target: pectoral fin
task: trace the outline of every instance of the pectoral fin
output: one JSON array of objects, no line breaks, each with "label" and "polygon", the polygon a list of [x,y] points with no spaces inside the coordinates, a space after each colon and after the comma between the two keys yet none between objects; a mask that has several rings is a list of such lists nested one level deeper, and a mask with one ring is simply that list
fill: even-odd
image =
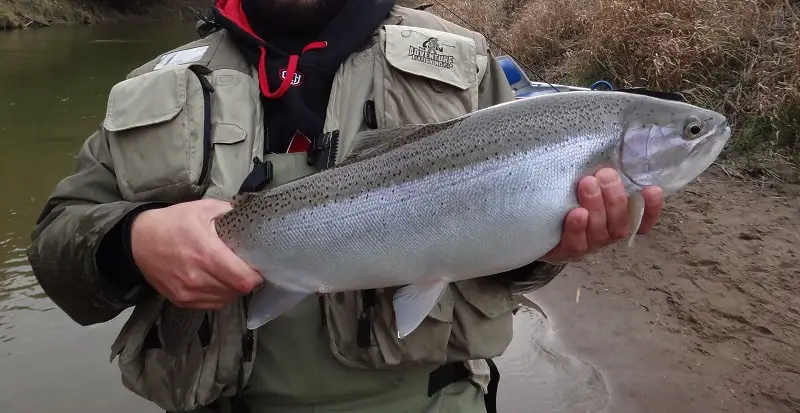
[{"label": "pectoral fin", "polygon": [[409,285],[402,288],[397,291],[394,296],[393,301],[395,316],[397,326],[398,338],[402,339],[412,333],[430,313],[442,295],[449,282],[445,280],[437,280],[432,282]]},{"label": "pectoral fin", "polygon": [[247,321],[247,328],[253,330],[273,320],[291,309],[312,294],[309,292],[289,290],[272,284],[266,283],[250,297]]},{"label": "pectoral fin", "polygon": [[634,192],[628,199],[628,215],[629,227],[631,231],[630,237],[627,246],[632,247],[634,243],[634,239],[641,225],[645,207],[645,202],[641,192]]}]

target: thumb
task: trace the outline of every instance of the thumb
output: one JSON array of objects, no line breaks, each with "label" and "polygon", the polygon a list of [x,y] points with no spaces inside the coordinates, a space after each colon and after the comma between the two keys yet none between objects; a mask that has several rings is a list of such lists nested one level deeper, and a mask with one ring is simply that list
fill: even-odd
[{"label": "thumb", "polygon": [[232,206],[230,202],[220,200],[216,199],[205,199],[197,201],[198,209],[206,216],[211,220],[215,219],[226,213],[232,209]]}]

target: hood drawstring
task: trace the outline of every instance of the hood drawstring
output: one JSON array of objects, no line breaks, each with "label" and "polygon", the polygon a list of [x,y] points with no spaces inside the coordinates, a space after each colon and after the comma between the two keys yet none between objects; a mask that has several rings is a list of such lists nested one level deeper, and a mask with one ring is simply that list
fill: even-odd
[{"label": "hood drawstring", "polygon": [[312,50],[325,48],[328,45],[326,41],[318,41],[310,43],[303,48],[300,55],[294,54],[289,56],[287,69],[285,74],[278,89],[273,92],[269,90],[269,87],[266,68],[267,64],[267,52],[265,46],[260,46],[260,56],[258,73],[261,92],[266,97],[272,99],[279,98],[284,95],[291,85],[293,79],[296,74],[297,66],[300,56],[305,53]]}]

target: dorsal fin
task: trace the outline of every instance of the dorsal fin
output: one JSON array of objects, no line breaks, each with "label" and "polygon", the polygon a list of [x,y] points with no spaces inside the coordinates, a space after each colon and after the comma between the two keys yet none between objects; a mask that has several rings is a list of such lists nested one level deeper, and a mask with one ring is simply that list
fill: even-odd
[{"label": "dorsal fin", "polygon": [[357,133],[353,139],[355,143],[349,154],[342,159],[337,166],[340,166],[376,156],[387,152],[404,145],[415,142],[433,134],[452,127],[461,121],[464,118],[458,118],[438,123],[426,124],[418,124],[406,125],[390,129],[368,130]]}]

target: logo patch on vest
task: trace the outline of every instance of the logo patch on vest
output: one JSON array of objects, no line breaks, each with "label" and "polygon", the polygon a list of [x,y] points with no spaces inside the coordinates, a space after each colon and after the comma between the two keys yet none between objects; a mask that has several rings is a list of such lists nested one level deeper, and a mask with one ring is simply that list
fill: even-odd
[{"label": "logo patch on vest", "polygon": [[[302,84],[303,82],[304,77],[302,73],[295,71],[294,75],[291,80],[290,84],[292,85],[290,86],[296,87]],[[281,68],[278,73],[281,80],[285,80],[288,70],[287,68]]]},{"label": "logo patch on vest", "polygon": [[456,58],[452,55],[444,52],[444,47],[455,48],[455,46],[442,43],[437,37],[430,37],[419,46],[409,46],[408,55],[412,60],[442,68],[452,69]]}]

